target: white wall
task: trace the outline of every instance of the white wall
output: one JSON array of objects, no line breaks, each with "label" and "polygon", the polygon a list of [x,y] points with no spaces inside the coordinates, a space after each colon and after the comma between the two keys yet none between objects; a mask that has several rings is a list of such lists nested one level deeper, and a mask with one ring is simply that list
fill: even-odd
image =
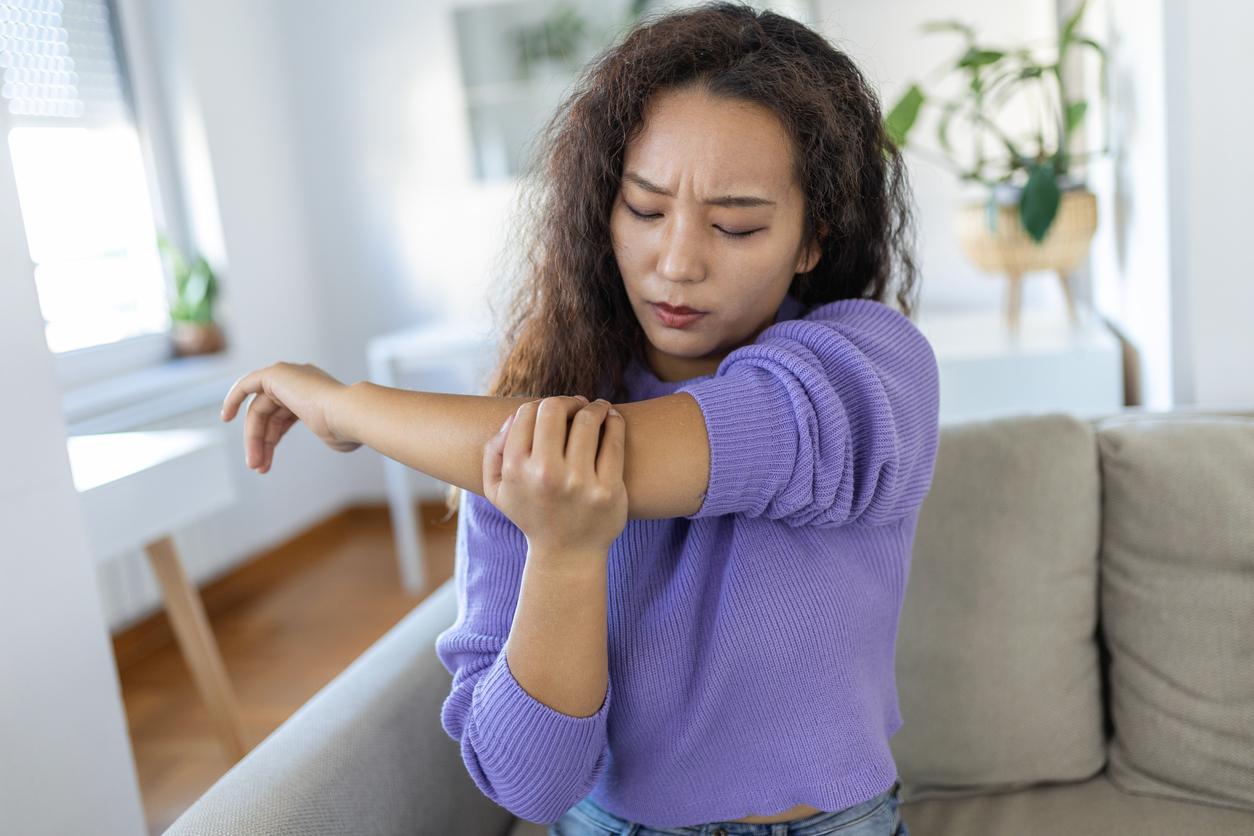
[{"label": "white wall", "polygon": [[1248,83],[1254,72],[1254,54],[1248,49],[1254,30],[1254,5],[1207,0],[1191,2],[1165,0],[1166,86],[1174,328],[1181,342],[1175,357],[1175,394],[1179,403],[1205,405],[1254,404],[1254,252],[1249,245],[1250,195],[1254,193],[1254,165],[1245,138],[1254,133],[1254,114],[1249,107]]},{"label": "white wall", "polygon": [[[0,476],[0,728],[0,832],[34,836],[84,833],[130,835],[144,833],[144,822],[115,668],[96,585],[85,525],[71,477],[60,402],[33,281],[11,280],[31,269],[6,142],[0,144],[0,262],[11,267],[0,287],[0,388],[7,404],[0,417],[0,435],[7,440]],[[0,136],[9,129],[0,113]]]},{"label": "white wall", "polygon": [[[1098,197],[1098,226],[1090,256],[1094,304],[1139,350],[1140,402],[1153,410],[1170,408],[1174,401],[1173,349],[1182,346],[1173,324],[1173,283],[1171,267],[1170,198],[1167,178],[1168,148],[1162,0],[1111,0],[1090,5],[1083,28],[1107,46],[1111,61],[1108,68],[1110,155],[1089,165],[1090,186]],[[1085,121],[1083,148],[1102,147],[1106,127],[1097,119]],[[1092,116],[1098,103],[1097,65],[1087,62],[1084,87]]]},{"label": "white wall", "polygon": [[272,5],[276,29],[285,35],[274,43],[288,94],[286,114],[300,135],[295,157],[313,230],[312,273],[327,310],[336,311],[334,328],[327,332],[329,352],[352,378],[366,376],[366,341],[378,333],[449,318],[484,321],[483,301],[490,282],[497,278],[492,263],[501,246],[506,211],[515,189],[507,183],[480,184],[475,178],[452,22],[453,3],[446,0],[416,3],[405,0],[378,0],[367,5],[305,0],[280,0]]},{"label": "white wall", "polygon": [[1246,5],[1215,2],[1186,3],[1173,0],[1106,0],[1094,9],[1112,53],[1113,159],[1094,167],[1096,189],[1103,206],[1093,253],[1093,283],[1101,311],[1130,334],[1141,349],[1145,404],[1162,409],[1173,404],[1224,407],[1254,404],[1254,253],[1244,244],[1249,215],[1248,196],[1254,188],[1254,165],[1240,139],[1254,129],[1242,86],[1254,69],[1246,41],[1254,30],[1254,9]]}]

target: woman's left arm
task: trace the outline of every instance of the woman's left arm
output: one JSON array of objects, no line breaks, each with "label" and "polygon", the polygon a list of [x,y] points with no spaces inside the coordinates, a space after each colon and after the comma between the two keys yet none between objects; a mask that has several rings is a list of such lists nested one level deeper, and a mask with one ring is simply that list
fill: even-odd
[{"label": "woman's left arm", "polygon": [[[255,396],[247,411],[244,430],[247,465],[261,473],[269,472],[277,442],[298,420],[332,449],[348,452],[363,444],[409,467],[483,496],[483,448],[521,404],[539,399],[424,392],[387,387],[364,381],[347,386],[313,365],[280,362],[241,377],[228,392],[222,409],[222,420],[231,421],[249,394]],[[709,475],[709,444],[702,410],[689,394],[675,394],[638,402],[614,404],[626,422],[623,480],[627,488],[630,518],[668,518],[694,513],[700,508]]]},{"label": "woman's left arm", "polygon": [[[364,381],[346,387],[333,404],[332,422],[342,436],[365,445],[401,463],[446,482],[483,495],[482,472],[483,447],[518,406],[536,398],[463,395],[395,389]],[[709,465],[708,441],[702,413],[695,400],[684,393],[637,402],[613,404],[624,417],[626,432],[623,479],[628,492],[629,518],[664,518],[693,513],[700,507],[707,480]]]}]

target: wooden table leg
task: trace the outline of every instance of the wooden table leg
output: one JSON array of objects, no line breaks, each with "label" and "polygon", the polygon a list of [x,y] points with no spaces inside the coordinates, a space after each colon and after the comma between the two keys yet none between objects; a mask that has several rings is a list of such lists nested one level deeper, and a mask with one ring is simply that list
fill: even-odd
[{"label": "wooden table leg", "polygon": [[1056,274],[1060,282],[1067,308],[1070,322],[1073,325],[1077,325],[1079,321],[1078,313],[1076,304],[1072,290],[1069,275],[1058,270]]},{"label": "wooden table leg", "polygon": [[236,761],[249,751],[239,708],[197,590],[191,585],[178,557],[171,538],[167,536],[148,544],[145,549],[161,589],[169,619],[184,658],[191,672],[197,688],[211,715],[228,754]]},{"label": "wooden table leg", "polygon": [[1017,334],[1019,329],[1020,319],[1023,274],[1009,273],[1007,277],[1008,285],[1006,294],[1005,311],[1006,321],[1010,332]]}]

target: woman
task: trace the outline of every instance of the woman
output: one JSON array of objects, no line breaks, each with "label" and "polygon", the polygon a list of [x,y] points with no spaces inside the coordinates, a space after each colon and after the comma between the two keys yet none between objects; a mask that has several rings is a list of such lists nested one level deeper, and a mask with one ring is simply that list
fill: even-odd
[{"label": "woman", "polygon": [[[457,620],[438,637],[436,652],[454,678],[441,718],[477,787],[498,804],[559,834],[905,834],[889,738],[900,728],[892,656],[918,511],[930,485],[938,437],[938,376],[932,349],[910,319],[915,273],[910,251],[909,193],[899,152],[884,134],[877,98],[849,58],[795,20],[722,2],[645,21],[592,64],[545,129],[529,188],[537,193],[525,251],[529,260],[489,397],[410,392],[362,383],[345,386],[312,366],[280,363],[241,378],[223,404],[226,421],[252,393],[245,431],[250,466],[266,473],[278,439],[298,419],[337,451],[365,445],[469,492],[461,499],[456,546]],[[898,310],[886,302],[896,280]]]}]

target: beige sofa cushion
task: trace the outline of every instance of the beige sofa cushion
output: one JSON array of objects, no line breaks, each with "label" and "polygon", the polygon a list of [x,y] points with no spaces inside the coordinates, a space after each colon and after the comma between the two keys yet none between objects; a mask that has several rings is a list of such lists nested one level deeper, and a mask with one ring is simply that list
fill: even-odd
[{"label": "beige sofa cushion", "polygon": [[1166,797],[1254,809],[1254,420],[1231,417],[1201,416],[1158,419],[1110,419],[1097,425],[1104,489],[1102,576],[1102,627],[1110,653],[1111,710],[1115,731],[1109,754],[1111,779],[1125,790]]},{"label": "beige sofa cushion", "polygon": [[1133,795],[1117,789],[1103,773],[1083,783],[1039,786],[1021,791],[958,799],[903,802],[900,812],[911,836],[1099,836],[1130,834],[1137,836],[1225,836],[1254,833],[1254,812]]},{"label": "beige sofa cushion", "polygon": [[890,742],[902,782],[902,801],[955,796],[1027,786],[1038,782],[1087,780],[1102,768],[1105,754],[1098,650],[1096,642],[1100,490],[1097,453],[1092,426],[1075,418],[1060,414],[966,422],[942,427],[932,488],[921,509],[898,637],[896,673],[903,727]]}]

